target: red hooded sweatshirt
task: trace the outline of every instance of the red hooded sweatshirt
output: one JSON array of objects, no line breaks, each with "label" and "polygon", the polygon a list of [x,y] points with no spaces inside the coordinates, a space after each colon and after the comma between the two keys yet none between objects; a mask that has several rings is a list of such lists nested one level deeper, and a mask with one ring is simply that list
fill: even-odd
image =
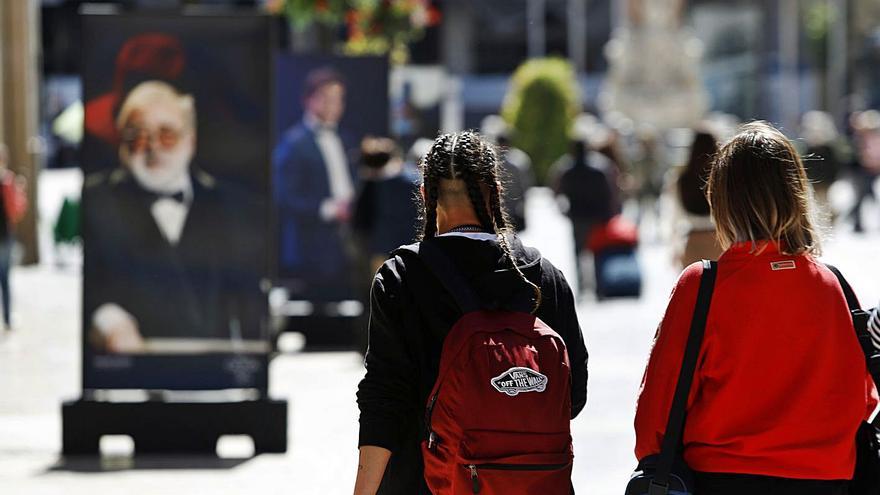
[{"label": "red hooded sweatshirt", "polygon": [[[845,298],[834,273],[808,255],[794,256],[782,255],[774,242],[755,247],[750,243],[740,243],[727,250],[718,261],[718,273],[694,381],[689,398],[683,439],[685,461],[695,471],[750,474],[803,479],[851,479],[856,461],[855,436],[861,421],[869,416],[877,404],[877,395],[852,325]],[[635,420],[637,459],[659,452],[688,335],[702,270],[700,263],[689,266],[678,281],[657,334],[642,383]]]}]

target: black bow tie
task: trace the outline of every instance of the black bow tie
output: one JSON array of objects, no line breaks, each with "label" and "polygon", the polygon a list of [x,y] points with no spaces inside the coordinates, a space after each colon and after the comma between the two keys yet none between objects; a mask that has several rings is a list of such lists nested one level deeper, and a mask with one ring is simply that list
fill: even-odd
[{"label": "black bow tie", "polygon": [[161,199],[170,199],[182,204],[185,202],[185,195],[183,191],[178,191],[171,193],[159,193],[151,192],[150,196],[154,198],[154,201],[157,201]]}]

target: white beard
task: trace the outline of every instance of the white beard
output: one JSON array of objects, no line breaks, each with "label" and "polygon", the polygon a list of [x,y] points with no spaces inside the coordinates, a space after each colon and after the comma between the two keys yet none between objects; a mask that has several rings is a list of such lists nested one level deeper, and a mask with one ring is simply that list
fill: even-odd
[{"label": "white beard", "polygon": [[154,169],[147,166],[147,153],[132,155],[123,147],[120,151],[120,158],[122,162],[131,172],[136,181],[145,189],[152,192],[166,194],[174,193],[186,188],[189,179],[188,172],[189,164],[192,154],[185,146],[177,150],[158,152],[158,159],[163,165]]}]

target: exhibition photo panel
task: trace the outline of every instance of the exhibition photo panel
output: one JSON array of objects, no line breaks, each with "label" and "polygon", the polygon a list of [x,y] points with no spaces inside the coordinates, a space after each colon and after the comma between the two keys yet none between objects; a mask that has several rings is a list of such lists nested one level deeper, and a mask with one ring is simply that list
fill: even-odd
[{"label": "exhibition photo panel", "polygon": [[272,157],[272,185],[275,210],[275,272],[279,283],[288,290],[290,298],[321,303],[358,299],[357,262],[359,258],[351,230],[351,223],[355,199],[359,186],[359,152],[361,141],[365,136],[387,136],[389,132],[388,57],[349,57],[279,54],[276,58],[275,130],[277,138]]},{"label": "exhibition photo panel", "polygon": [[269,339],[266,282],[269,272],[269,167],[272,142],[271,20],[261,15],[201,16],[119,14],[83,16],[83,87],[85,107],[85,135],[82,148],[83,187],[82,214],[84,245],[83,336],[83,388],[189,389],[266,388]]}]

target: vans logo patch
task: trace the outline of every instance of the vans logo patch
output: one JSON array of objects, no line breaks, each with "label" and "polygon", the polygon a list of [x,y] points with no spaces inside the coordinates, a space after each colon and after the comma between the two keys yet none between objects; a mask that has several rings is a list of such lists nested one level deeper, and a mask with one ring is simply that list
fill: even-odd
[{"label": "vans logo patch", "polygon": [[491,384],[497,391],[512,397],[525,392],[544,392],[548,382],[547,376],[526,367],[513,367],[500,375],[490,380]]},{"label": "vans logo patch", "polygon": [[796,264],[794,260],[783,261],[771,262],[770,264],[773,271],[785,270],[789,270],[796,269]]}]

